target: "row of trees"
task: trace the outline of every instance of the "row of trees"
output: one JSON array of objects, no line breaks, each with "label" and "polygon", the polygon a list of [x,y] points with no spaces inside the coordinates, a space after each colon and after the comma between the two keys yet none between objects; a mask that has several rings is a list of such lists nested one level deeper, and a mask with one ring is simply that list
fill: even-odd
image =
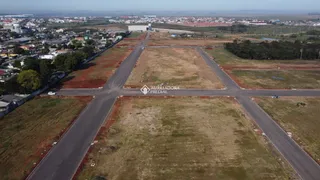
[{"label": "row of trees", "polygon": [[307,31],[306,34],[309,35],[313,35],[320,36],[320,30],[309,30],[311,31]]},{"label": "row of trees", "polygon": [[238,33],[242,33],[247,32],[249,27],[245,25],[239,24],[230,26],[223,27],[223,26],[221,27],[217,27],[218,30],[225,32]]},{"label": "row of trees", "polygon": [[292,42],[286,41],[274,41],[270,43],[269,42],[253,43],[248,40],[240,43],[235,40],[233,43],[229,43],[225,44],[225,48],[232,53],[239,57],[246,59],[252,59],[265,60],[272,59],[270,60],[280,59],[278,60],[285,59],[283,60],[299,59],[299,58],[307,60],[316,59],[320,59],[320,44],[316,43],[309,44],[307,43],[302,43],[299,41]]}]

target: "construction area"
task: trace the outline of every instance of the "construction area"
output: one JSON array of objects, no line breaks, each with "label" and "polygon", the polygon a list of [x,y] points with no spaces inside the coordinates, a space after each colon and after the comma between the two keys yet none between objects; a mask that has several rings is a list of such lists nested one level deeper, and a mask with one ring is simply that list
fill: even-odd
[{"label": "construction area", "polygon": [[178,86],[181,88],[194,88],[215,89],[219,89],[223,88],[223,86],[219,79],[206,63],[195,49],[175,48],[146,48],[140,57],[127,82],[126,83],[125,87],[142,87],[143,85],[154,86],[162,84],[169,86]]},{"label": "construction area", "polygon": [[85,164],[77,179],[93,179],[101,177],[108,179],[153,179],[236,179],[291,179],[295,177],[292,169],[271,149],[261,134],[255,131],[252,121],[246,118],[240,107],[233,98],[199,98],[195,97],[181,98],[129,98],[125,97],[118,100],[109,119],[107,124],[103,127],[95,141],[96,143],[86,158]]},{"label": "construction area", "polygon": [[[176,39],[163,33],[148,32],[142,41],[137,40],[141,35],[133,34],[131,46],[125,41],[109,50],[92,62],[96,64],[90,71],[80,70],[85,73],[75,74],[74,87],[79,87],[78,82],[85,81],[89,84],[96,79],[101,79],[99,86],[82,85],[85,87],[102,87],[95,89],[62,89],[56,93],[60,96],[90,96],[94,98],[70,129],[30,175],[31,179],[97,179],[101,180],[114,179],[172,179],[176,180],[195,179],[253,179],[317,179],[320,175],[320,167],[315,161],[319,162],[317,128],[316,124],[319,101],[315,97],[319,97],[320,64],[316,61],[284,60],[265,61],[241,59],[224,50],[219,43],[209,42],[219,40],[212,38],[205,39],[197,38],[184,39],[180,37]],[[156,89],[165,87],[177,87],[179,88],[152,92],[142,89],[144,85]],[[65,146],[68,146],[68,156],[63,155]],[[163,45],[152,45],[156,41]]]},{"label": "construction area", "polygon": [[233,42],[232,41],[232,39],[225,37],[227,38],[203,38],[185,37],[186,38],[175,37],[179,35],[180,34],[165,32],[154,32],[150,34],[150,39],[148,43],[148,46],[204,46],[223,45],[223,43]]}]

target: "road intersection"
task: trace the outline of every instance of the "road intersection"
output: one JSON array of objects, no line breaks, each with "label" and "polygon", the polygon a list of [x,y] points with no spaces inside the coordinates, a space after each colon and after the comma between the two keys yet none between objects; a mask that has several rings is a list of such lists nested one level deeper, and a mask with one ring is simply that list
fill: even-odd
[{"label": "road intersection", "polygon": [[[101,89],[64,89],[57,92],[57,95],[66,96],[94,96],[93,100],[84,110],[72,126],[63,136],[57,144],[49,152],[32,172],[27,179],[38,180],[49,180],[54,179],[65,180],[72,179],[78,168],[82,160],[85,156],[101,126],[106,121],[107,117],[113,106],[119,96],[144,96],[139,89],[123,89],[124,85],[145,47],[149,37],[149,33],[143,42],[137,46],[134,50],[120,66],[106,84]],[[252,118],[259,127],[274,146],[290,164],[296,171],[302,179],[311,180],[320,178],[320,166],[292,139],[287,134],[280,126],[251,99],[251,97],[258,96],[270,96],[274,95],[283,96],[320,96],[320,90],[248,90],[240,88],[219,66],[216,62],[209,57],[200,47],[191,47],[196,49],[207,64],[216,74],[225,85],[226,89],[220,90],[184,89],[174,90],[168,90],[166,96],[229,96],[234,97],[241,104],[248,116]],[[164,96],[164,94],[149,94],[146,96]],[[161,46],[151,48],[162,48]]]}]

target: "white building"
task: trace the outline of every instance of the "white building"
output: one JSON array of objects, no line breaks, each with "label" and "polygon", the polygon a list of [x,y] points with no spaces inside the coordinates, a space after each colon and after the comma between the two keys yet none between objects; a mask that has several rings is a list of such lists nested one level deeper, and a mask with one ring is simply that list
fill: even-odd
[{"label": "white building", "polygon": [[151,29],[151,24],[150,26],[148,25],[129,25],[128,28],[129,31],[146,31],[150,29]]},{"label": "white building", "polygon": [[51,54],[47,54],[49,55],[43,55],[39,56],[39,60],[40,59],[52,60],[55,56]]},{"label": "white building", "polygon": [[21,34],[22,32],[22,30],[19,24],[13,24],[9,23],[11,24],[4,24],[3,28],[6,29],[8,29],[12,31],[13,32],[17,32],[15,33]]}]

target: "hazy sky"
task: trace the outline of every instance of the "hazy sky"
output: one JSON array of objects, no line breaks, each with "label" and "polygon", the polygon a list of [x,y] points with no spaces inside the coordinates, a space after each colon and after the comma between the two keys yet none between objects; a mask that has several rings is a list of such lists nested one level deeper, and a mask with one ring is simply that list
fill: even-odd
[{"label": "hazy sky", "polygon": [[12,11],[21,10],[145,10],[213,10],[262,10],[320,10],[320,0],[0,0],[0,10]]}]

